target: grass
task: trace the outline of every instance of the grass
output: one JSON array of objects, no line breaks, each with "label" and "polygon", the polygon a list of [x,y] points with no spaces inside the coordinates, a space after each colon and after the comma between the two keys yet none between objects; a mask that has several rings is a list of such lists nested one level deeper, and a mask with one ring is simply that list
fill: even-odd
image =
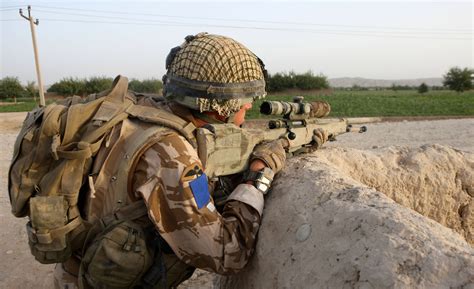
[{"label": "grass", "polygon": [[[34,108],[38,106],[38,103],[35,102],[33,98],[17,98],[17,104],[16,102],[15,104],[14,99],[7,98],[9,99],[2,99],[0,103],[0,113],[7,112],[19,112],[30,111]],[[54,101],[52,100],[46,100],[47,104],[51,103]]]},{"label": "grass", "polygon": [[[339,117],[389,116],[474,116],[474,90],[462,93],[458,93],[451,91],[430,91],[424,94],[419,94],[416,90],[404,91],[394,91],[390,90],[374,91],[351,91],[335,90],[332,94],[326,95],[315,95],[318,93],[310,92],[305,95],[304,93],[297,93],[305,96],[305,101],[323,100],[329,102],[332,110],[330,116]],[[0,112],[8,112],[29,111],[33,109],[36,105],[32,98],[19,98],[15,105],[12,99],[3,100],[3,102],[11,102],[11,105],[0,105]],[[248,114],[247,119],[267,117],[259,114],[259,107],[263,100],[259,100],[254,105],[252,109]],[[287,95],[270,95],[264,100],[277,100],[292,101],[293,96]],[[54,100],[48,100],[48,104]]]},{"label": "grass", "polygon": [[[348,91],[336,90],[330,95],[305,95],[305,101],[323,100],[329,102],[331,106],[331,111],[330,116],[339,117],[360,117],[383,116],[474,116],[474,91],[459,93],[448,91],[430,91],[424,94],[419,94],[416,90],[404,91],[394,91],[390,90],[374,91]],[[262,99],[254,104],[253,108],[248,115],[248,119],[257,118],[268,117],[260,115],[259,110]],[[293,96],[273,96],[269,95],[265,100],[277,100],[292,101]]]}]

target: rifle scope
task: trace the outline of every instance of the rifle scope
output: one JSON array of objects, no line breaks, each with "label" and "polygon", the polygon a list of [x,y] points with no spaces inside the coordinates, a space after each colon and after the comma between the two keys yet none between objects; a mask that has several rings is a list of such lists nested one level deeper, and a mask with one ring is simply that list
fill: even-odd
[{"label": "rifle scope", "polygon": [[298,120],[310,118],[320,118],[324,117],[328,115],[331,109],[329,103],[322,101],[307,102],[303,102],[304,97],[300,96],[295,96],[293,102],[277,101],[266,101],[261,104],[260,109],[260,113],[267,115],[283,115],[287,119],[294,120]]}]

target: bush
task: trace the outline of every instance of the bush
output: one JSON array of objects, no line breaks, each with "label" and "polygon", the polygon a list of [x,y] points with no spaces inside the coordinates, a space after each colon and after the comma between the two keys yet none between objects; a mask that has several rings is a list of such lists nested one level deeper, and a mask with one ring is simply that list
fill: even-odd
[{"label": "bush", "polygon": [[319,75],[315,75],[310,71],[303,74],[297,74],[293,72],[285,73],[277,73],[274,75],[269,75],[267,82],[267,89],[269,92],[282,91],[288,89],[295,89],[295,88],[304,90],[319,89],[324,89],[329,88],[329,84],[327,80],[327,77],[321,74]]},{"label": "bush", "polygon": [[113,79],[111,78],[106,77],[102,76],[103,77],[92,77],[87,80],[84,81],[84,85],[86,94],[88,94],[97,93],[111,88],[112,87]]},{"label": "bush", "polygon": [[308,72],[303,74],[295,75],[294,79],[295,87],[303,90],[320,89],[324,89],[329,88],[329,85],[326,76],[322,75],[323,74],[316,76],[310,71]]},{"label": "bush", "polygon": [[26,92],[19,80],[18,77],[5,77],[0,80],[0,99],[15,97],[22,97],[26,96]]},{"label": "bush", "polygon": [[161,81],[156,79],[148,79],[141,81],[140,81],[136,79],[132,79],[129,83],[129,89],[136,92],[143,93],[160,93],[161,89],[162,89],[163,85]]},{"label": "bush", "polygon": [[428,92],[428,86],[424,83],[423,83],[417,88],[419,89],[417,89],[420,94],[422,94]]},{"label": "bush", "polygon": [[407,91],[415,89],[417,87],[413,87],[408,85],[402,85],[392,84],[391,89],[394,91],[399,91],[403,90]]},{"label": "bush", "polygon": [[267,90],[272,92],[281,91],[295,87],[294,86],[293,79],[292,79],[295,74],[291,72],[287,74],[285,73],[277,73],[273,75],[269,75],[268,79],[267,80]]},{"label": "bush", "polygon": [[83,80],[76,78],[68,77],[70,78],[64,78],[58,82],[54,83],[47,91],[56,93],[60,95],[67,96],[77,95],[82,96],[86,94],[85,80]]}]

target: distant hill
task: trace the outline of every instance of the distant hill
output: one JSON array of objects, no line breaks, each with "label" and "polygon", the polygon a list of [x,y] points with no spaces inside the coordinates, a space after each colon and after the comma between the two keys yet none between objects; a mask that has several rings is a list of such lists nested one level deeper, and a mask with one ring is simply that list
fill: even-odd
[{"label": "distant hill", "polygon": [[407,79],[390,80],[378,79],[371,79],[356,77],[344,77],[340,78],[335,78],[329,79],[330,87],[351,87],[357,85],[363,87],[390,87],[394,84],[397,85],[419,86],[423,82],[430,86],[442,86],[442,78],[429,78]]}]

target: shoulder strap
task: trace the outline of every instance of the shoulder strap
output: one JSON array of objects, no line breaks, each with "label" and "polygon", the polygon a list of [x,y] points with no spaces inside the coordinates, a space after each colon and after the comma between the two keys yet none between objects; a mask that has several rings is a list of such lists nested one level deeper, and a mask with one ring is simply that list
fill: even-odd
[{"label": "shoulder strap", "polygon": [[173,129],[177,131],[185,137],[191,144],[195,148],[197,148],[196,138],[195,140],[194,132],[196,128],[193,123],[185,120],[163,109],[138,105],[133,105],[128,107],[126,111],[130,116],[137,118],[143,121],[158,124]]},{"label": "shoulder strap", "polygon": [[160,126],[153,126],[143,131],[138,131],[129,137],[130,141],[125,144],[123,156],[118,164],[119,171],[116,176],[115,181],[110,184],[112,187],[112,191],[116,192],[115,197],[115,204],[125,204],[130,190],[130,185],[132,180],[134,167],[137,162],[139,157],[149,148],[153,145],[167,128]]}]

